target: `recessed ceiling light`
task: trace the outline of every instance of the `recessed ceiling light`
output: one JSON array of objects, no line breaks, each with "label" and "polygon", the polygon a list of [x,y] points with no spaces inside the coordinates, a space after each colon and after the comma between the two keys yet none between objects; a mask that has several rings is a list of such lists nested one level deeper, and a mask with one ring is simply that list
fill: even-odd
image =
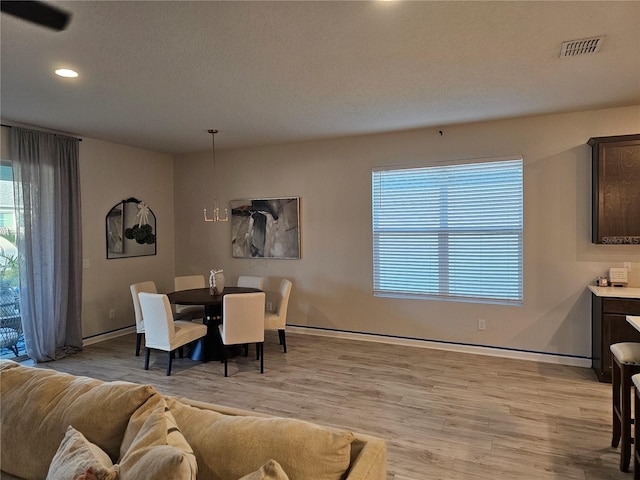
[{"label": "recessed ceiling light", "polygon": [[63,77],[72,78],[78,77],[78,73],[76,71],[69,69],[58,69],[54,72],[58,75]]}]

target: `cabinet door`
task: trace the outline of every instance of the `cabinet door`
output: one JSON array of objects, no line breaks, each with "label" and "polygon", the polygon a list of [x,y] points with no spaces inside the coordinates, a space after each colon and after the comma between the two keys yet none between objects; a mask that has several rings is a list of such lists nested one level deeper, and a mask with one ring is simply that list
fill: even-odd
[{"label": "cabinet door", "polygon": [[640,332],[637,330],[626,321],[626,315],[610,314],[603,314],[603,328],[602,332],[603,338],[603,358],[602,371],[608,375],[611,374],[612,359],[609,346],[616,343],[625,342],[640,342]]},{"label": "cabinet door", "polygon": [[627,136],[591,138],[589,142],[593,149],[592,158],[593,165],[592,170],[593,179],[592,222],[593,226],[592,243],[615,244],[640,244],[640,135],[625,135]]}]

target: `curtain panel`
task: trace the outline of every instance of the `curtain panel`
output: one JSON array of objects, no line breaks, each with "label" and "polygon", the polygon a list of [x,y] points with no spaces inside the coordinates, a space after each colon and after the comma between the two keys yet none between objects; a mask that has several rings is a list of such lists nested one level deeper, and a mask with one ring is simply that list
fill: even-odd
[{"label": "curtain panel", "polygon": [[79,165],[79,139],[13,127],[10,133],[13,168],[17,234],[16,238],[19,255],[21,312],[27,352],[28,356],[38,362],[59,359],[82,348],[82,326],[81,322],[82,252]]}]

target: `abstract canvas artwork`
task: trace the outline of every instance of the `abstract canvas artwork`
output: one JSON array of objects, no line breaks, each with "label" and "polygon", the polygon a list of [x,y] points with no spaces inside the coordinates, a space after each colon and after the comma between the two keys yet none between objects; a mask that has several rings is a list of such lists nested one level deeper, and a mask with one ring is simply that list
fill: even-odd
[{"label": "abstract canvas artwork", "polygon": [[253,199],[232,200],[231,207],[232,256],[236,258],[259,258],[300,259],[299,197],[289,197],[287,198]]}]

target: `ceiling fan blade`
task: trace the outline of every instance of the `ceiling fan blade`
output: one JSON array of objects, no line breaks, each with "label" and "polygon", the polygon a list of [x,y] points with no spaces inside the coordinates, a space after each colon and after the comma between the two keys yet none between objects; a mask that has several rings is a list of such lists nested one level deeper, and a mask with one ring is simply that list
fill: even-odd
[{"label": "ceiling fan blade", "polygon": [[71,15],[55,7],[39,1],[10,1],[2,0],[0,4],[1,11],[17,17],[52,29],[58,31],[64,30],[67,26],[70,20]]}]

